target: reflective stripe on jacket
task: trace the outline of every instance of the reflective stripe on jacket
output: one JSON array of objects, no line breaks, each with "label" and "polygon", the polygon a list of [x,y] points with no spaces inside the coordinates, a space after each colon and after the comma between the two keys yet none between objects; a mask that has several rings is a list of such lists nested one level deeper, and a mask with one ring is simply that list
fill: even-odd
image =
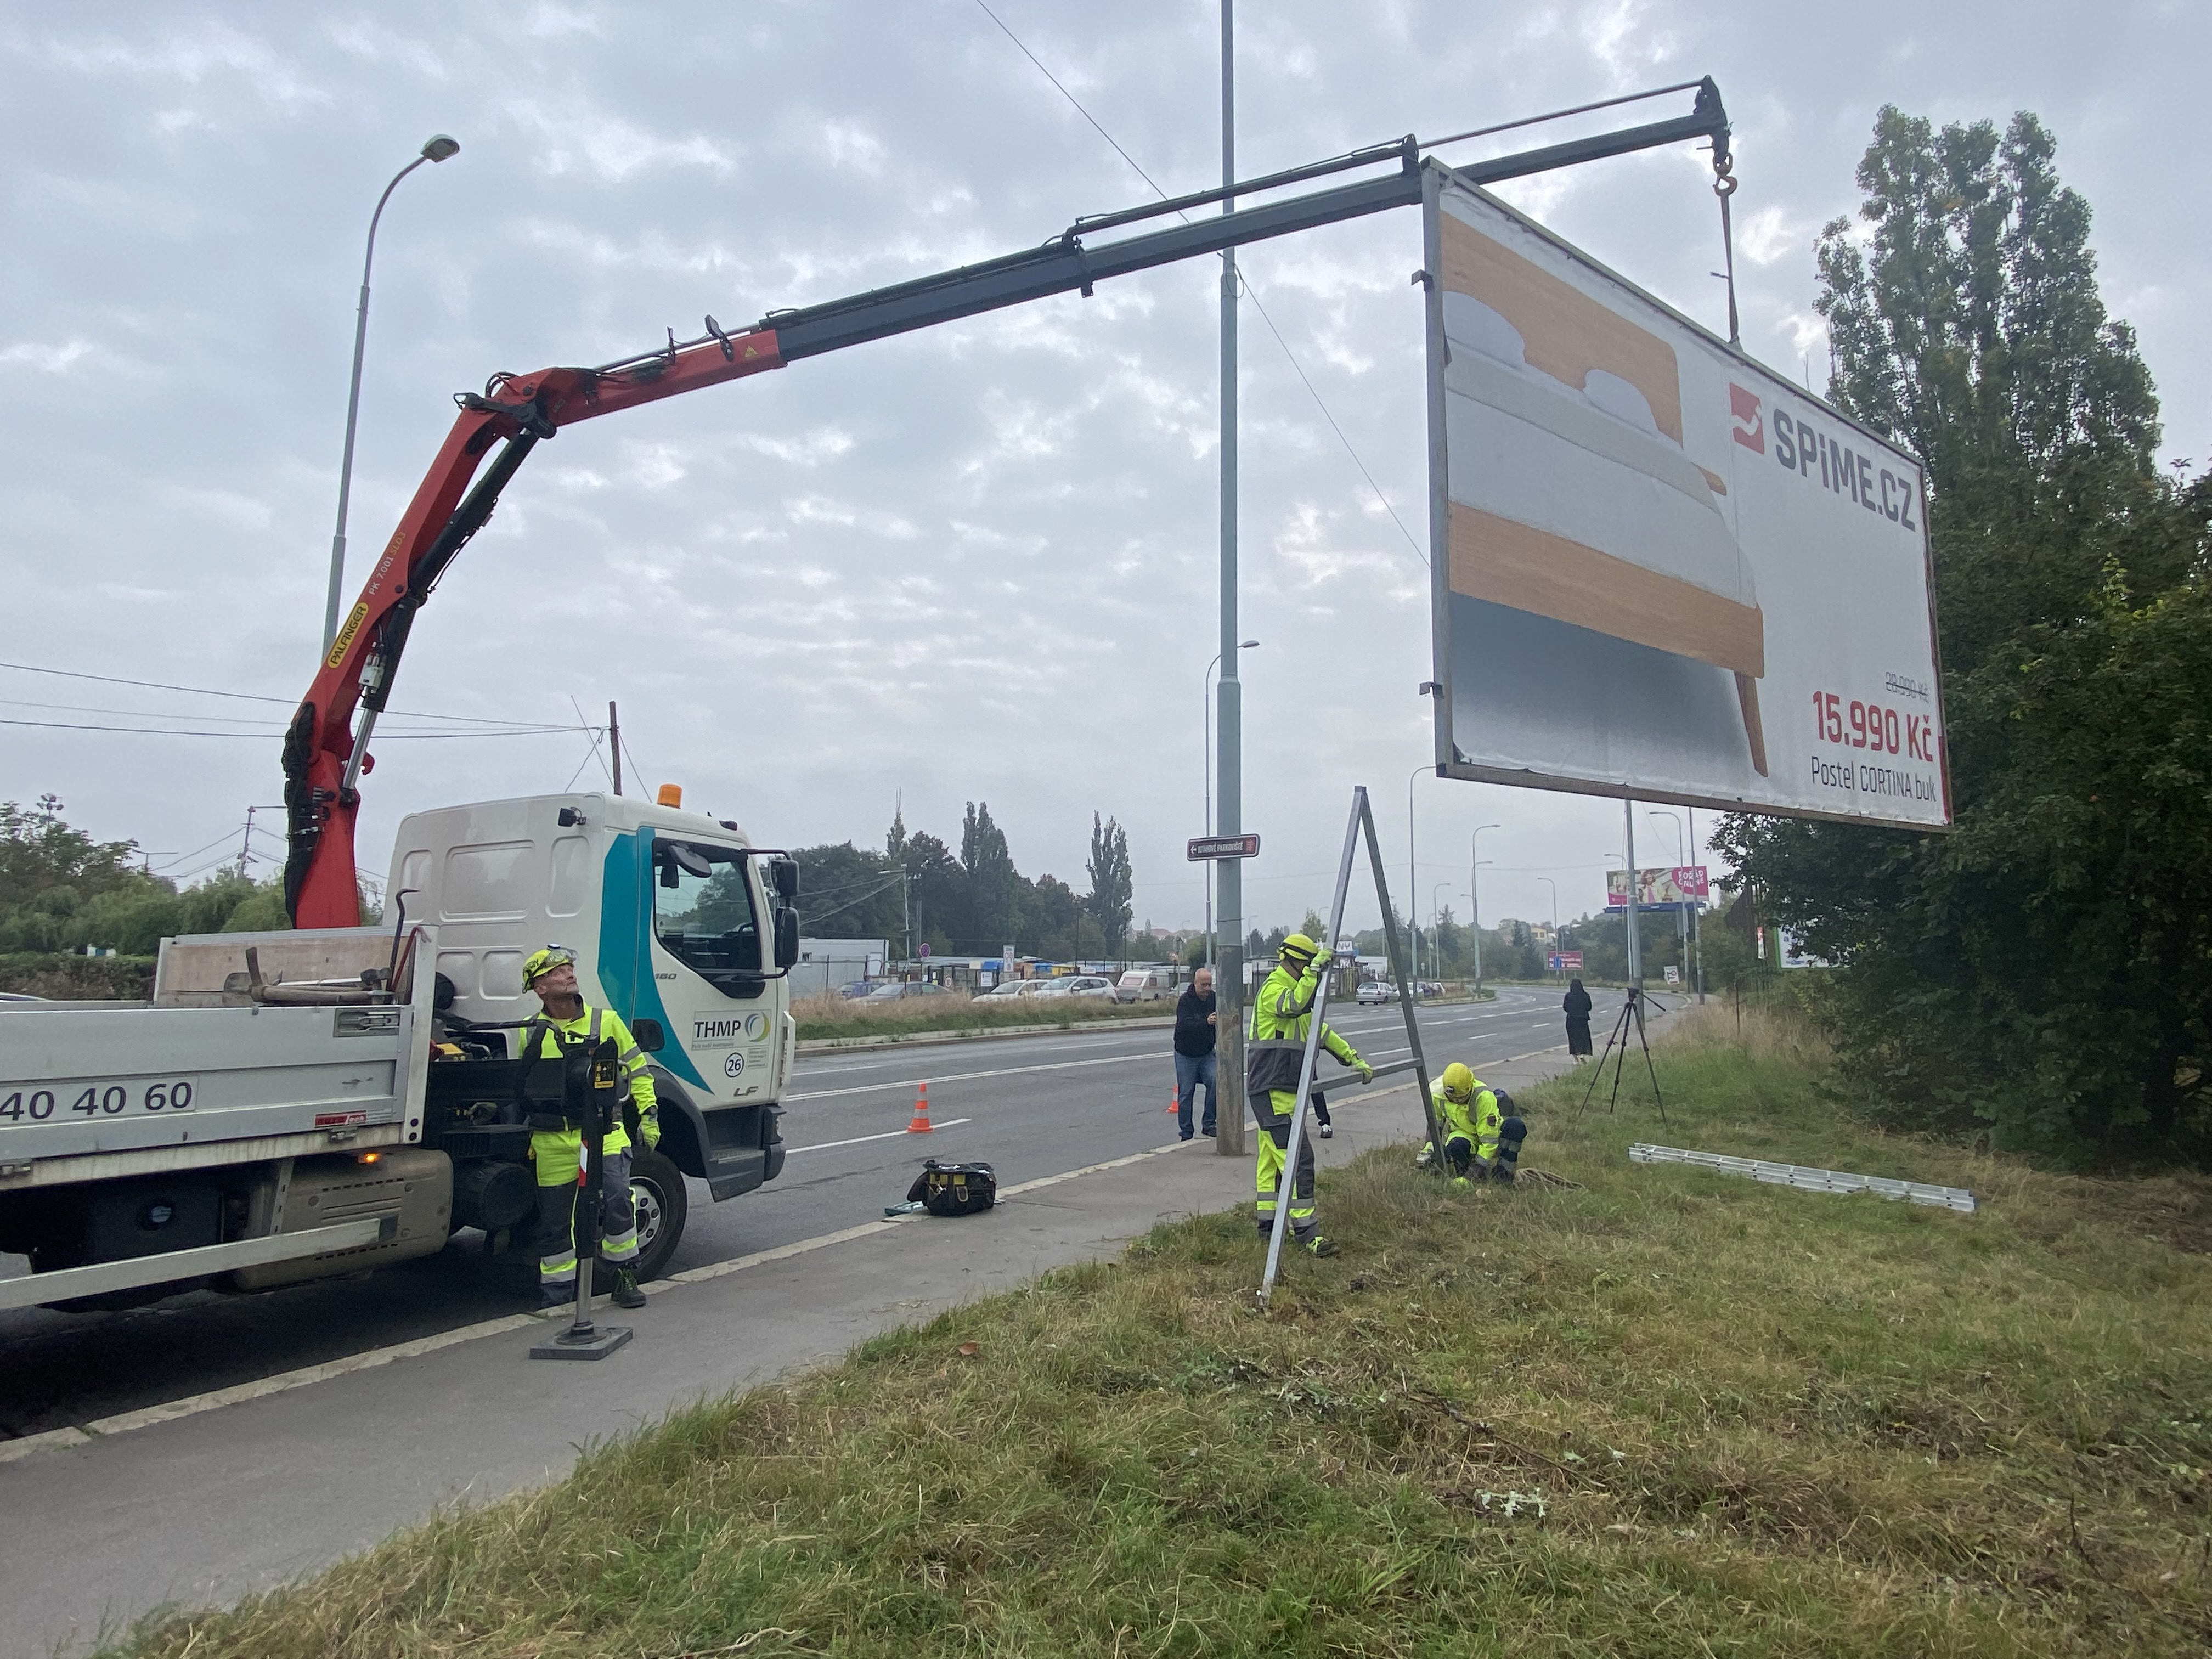
[{"label": "reflective stripe on jacket", "polygon": [[[1267,1095],[1296,1092],[1305,1042],[1312,1027],[1312,1008],[1319,991],[1319,973],[1311,967],[1300,977],[1279,965],[1269,974],[1255,998],[1249,1028],[1246,1082],[1248,1099],[1256,1113],[1264,1112]],[[1355,1066],[1362,1062],[1356,1050],[1323,1020],[1321,1044],[1344,1066]]]}]

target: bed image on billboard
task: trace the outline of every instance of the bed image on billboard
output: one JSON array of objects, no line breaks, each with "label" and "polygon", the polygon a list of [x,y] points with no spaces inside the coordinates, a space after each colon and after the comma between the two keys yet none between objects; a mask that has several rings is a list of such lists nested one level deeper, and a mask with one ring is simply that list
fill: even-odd
[{"label": "bed image on billboard", "polygon": [[1950,819],[1920,464],[1499,203],[1431,165],[1427,191],[1430,386],[1432,542],[1449,550],[1434,568],[1439,762],[1452,776],[1690,805],[1936,827]]}]

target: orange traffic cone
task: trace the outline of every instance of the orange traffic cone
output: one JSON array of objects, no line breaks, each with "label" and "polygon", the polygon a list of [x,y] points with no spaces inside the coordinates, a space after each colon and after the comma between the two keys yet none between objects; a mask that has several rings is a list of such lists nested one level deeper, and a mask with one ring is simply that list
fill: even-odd
[{"label": "orange traffic cone", "polygon": [[927,1094],[927,1082],[918,1084],[918,1095],[914,1115],[908,1127],[907,1132],[914,1133],[932,1133],[933,1127],[928,1115],[928,1104]]},{"label": "orange traffic cone", "polygon": [[1165,1109],[1168,1114],[1174,1115],[1179,1110],[1179,1090],[1171,1090],[1169,1103]]}]

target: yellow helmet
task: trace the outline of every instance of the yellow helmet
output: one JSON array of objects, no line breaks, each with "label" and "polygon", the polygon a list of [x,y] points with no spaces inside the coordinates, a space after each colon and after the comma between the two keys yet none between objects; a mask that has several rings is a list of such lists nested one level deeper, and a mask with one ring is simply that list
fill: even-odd
[{"label": "yellow helmet", "polygon": [[1317,956],[1322,954],[1322,947],[1304,933],[1293,933],[1285,937],[1280,947],[1280,954],[1285,957],[1295,957],[1303,961],[1310,962]]},{"label": "yellow helmet", "polygon": [[525,962],[522,975],[525,988],[528,988],[541,976],[561,966],[574,964],[574,955],[568,947],[556,944],[548,945],[532,953]]},{"label": "yellow helmet", "polygon": [[1478,1083],[1470,1069],[1462,1062],[1452,1062],[1446,1066],[1442,1075],[1441,1085],[1445,1097],[1455,1103],[1464,1104],[1472,1101]]}]

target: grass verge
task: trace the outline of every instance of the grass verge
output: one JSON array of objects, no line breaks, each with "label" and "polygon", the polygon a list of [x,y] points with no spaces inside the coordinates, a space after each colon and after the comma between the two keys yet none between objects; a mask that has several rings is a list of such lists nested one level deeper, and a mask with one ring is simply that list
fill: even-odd
[{"label": "grass verge", "polygon": [[938,1032],[1034,1028],[1049,1030],[1146,1018],[1173,1018],[1175,1005],[1171,999],[1150,1003],[1121,1004],[1088,998],[1020,999],[979,1004],[957,993],[937,997],[895,1000],[878,1004],[831,996],[801,999],[792,1005],[800,1039],[902,1036]]},{"label": "grass verge", "polygon": [[[2195,1180],[2096,1183],[1863,1129],[1822,1098],[1825,1056],[1801,1030],[1753,1019],[1742,1041],[1716,1022],[1657,1048],[1671,1127],[1636,1090],[1577,1119],[1581,1077],[1526,1092],[1530,1162],[1583,1184],[1456,1194],[1381,1152],[1324,1179],[1322,1212],[1344,1255],[1294,1263],[1272,1315],[1253,1310],[1259,1255],[1245,1216],[1203,1216],[1159,1228],[1114,1265],[1073,1270],[864,1345],[828,1370],[680,1413],[647,1434],[591,1449],[564,1485],[441,1517],[297,1588],[141,1631],[125,1648],[135,1659],[756,1654],[952,1655],[2186,1655],[2211,1643],[2209,1188]],[[1634,1138],[1972,1186],[1984,1205],[1973,1217],[1626,1163]]]}]

